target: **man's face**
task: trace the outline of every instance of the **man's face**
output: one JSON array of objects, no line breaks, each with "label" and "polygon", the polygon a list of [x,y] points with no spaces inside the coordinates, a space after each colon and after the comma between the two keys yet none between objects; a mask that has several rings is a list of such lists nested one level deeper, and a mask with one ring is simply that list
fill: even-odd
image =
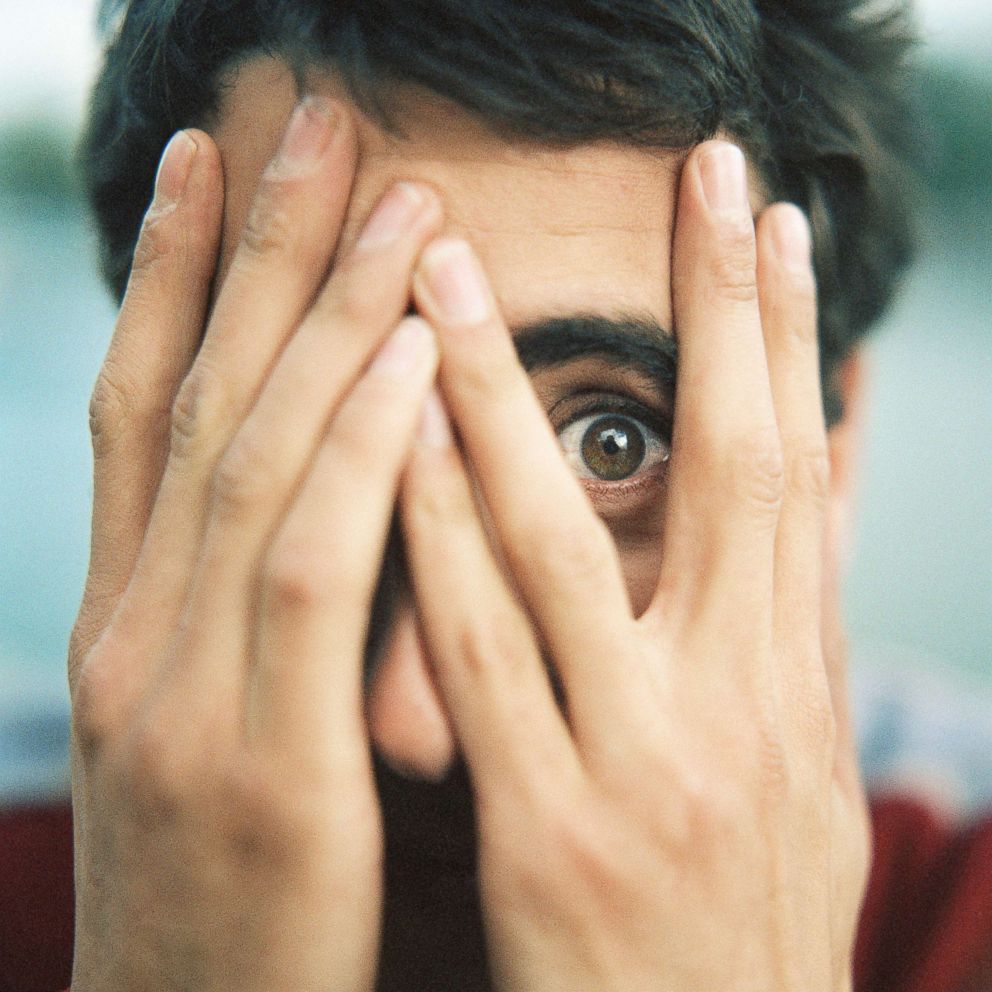
[{"label": "man's face", "polygon": [[[360,154],[354,189],[339,251],[349,248],[378,199],[398,179],[426,181],[439,191],[446,209],[446,233],[464,236],[474,245],[486,266],[508,325],[515,331],[554,319],[580,315],[626,318],[670,332],[673,316],[669,280],[671,243],[680,155],[603,144],[565,151],[506,142],[493,136],[459,109],[436,98],[414,97],[402,109],[403,138],[392,136],[366,117],[359,116]],[[617,540],[635,609],[646,607],[656,580],[662,511],[663,453],[652,435],[665,442],[672,402],[671,387],[646,370],[590,355],[533,369],[533,382],[557,431],[578,423],[563,439],[581,474],[590,473],[586,488]],[[224,156],[227,192],[221,274],[231,262],[260,175],[277,147],[298,95],[291,75],[278,61],[259,60],[244,67],[226,98],[214,135]],[[636,466],[642,436],[627,437],[637,450],[615,453],[606,434],[600,440],[612,465],[590,461],[582,449],[582,429],[594,412],[613,409],[625,419],[614,425],[636,436],[638,423],[649,428],[647,453],[627,478],[596,479],[596,470],[618,476]],[[330,81],[322,91],[340,98]],[[526,439],[507,437],[506,444],[526,443]]]}]

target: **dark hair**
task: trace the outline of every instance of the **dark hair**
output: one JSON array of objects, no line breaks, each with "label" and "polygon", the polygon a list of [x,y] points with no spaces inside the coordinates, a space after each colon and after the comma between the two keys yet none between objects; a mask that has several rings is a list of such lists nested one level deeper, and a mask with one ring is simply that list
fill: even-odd
[{"label": "dark hair", "polygon": [[183,126],[207,126],[218,105],[227,71],[252,53],[281,55],[304,81],[308,68],[333,66],[356,101],[390,128],[398,122],[388,99],[396,83],[416,83],[457,102],[503,136],[569,146],[598,139],[669,148],[686,148],[723,130],[742,143],[773,199],[788,199],[805,209],[812,222],[820,297],[820,339],[828,418],[839,414],[831,381],[838,364],[886,307],[912,252],[907,167],[913,132],[905,98],[906,56],[911,40],[908,16],[900,0],[884,10],[871,0],[103,0],[103,27],[113,30],[81,147],[87,191],[102,234],[102,270],[118,298],[123,294],[141,218],[149,200],[158,159],[169,136]]}]

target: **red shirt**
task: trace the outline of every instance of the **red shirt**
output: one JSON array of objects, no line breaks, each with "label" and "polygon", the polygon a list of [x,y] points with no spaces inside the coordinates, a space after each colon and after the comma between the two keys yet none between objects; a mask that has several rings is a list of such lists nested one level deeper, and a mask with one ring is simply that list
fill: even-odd
[{"label": "red shirt", "polygon": [[[992,992],[992,814],[956,830],[918,800],[892,794],[872,801],[875,855],[855,956],[855,992]],[[72,843],[70,814],[67,807],[12,810],[0,815],[0,992],[49,992],[67,987],[70,980],[72,948]]]}]

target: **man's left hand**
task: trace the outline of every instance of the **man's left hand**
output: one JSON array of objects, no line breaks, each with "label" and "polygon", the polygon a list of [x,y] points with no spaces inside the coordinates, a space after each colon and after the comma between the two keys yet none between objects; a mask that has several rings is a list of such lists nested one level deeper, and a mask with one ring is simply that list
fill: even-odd
[{"label": "man's left hand", "polygon": [[[474,781],[480,841],[480,884],[494,978],[501,992],[744,992],[836,992],[850,988],[851,952],[869,856],[866,820],[836,662],[824,657],[824,524],[830,477],[818,377],[815,294],[806,221],[795,207],[775,204],[754,227],[735,149],[713,141],[692,152],[683,171],[673,265],[673,293],[681,356],[659,584],[649,609],[635,618],[613,541],[567,465],[521,366],[480,265],[463,242],[444,241],[427,248],[414,282],[417,306],[439,334],[442,396],[429,402],[402,490],[402,511],[418,614],[445,706]],[[548,667],[560,681],[565,705],[558,707]]]}]

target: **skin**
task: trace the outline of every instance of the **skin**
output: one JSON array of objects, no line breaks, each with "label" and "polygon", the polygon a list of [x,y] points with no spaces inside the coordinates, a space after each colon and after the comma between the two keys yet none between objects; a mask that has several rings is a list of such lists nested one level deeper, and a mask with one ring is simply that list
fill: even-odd
[{"label": "skin", "polygon": [[[212,131],[180,134],[166,153],[129,289],[93,402],[96,479],[93,563],[70,654],[77,859],[76,989],[428,988],[527,990],[849,989],[851,947],[869,859],[866,821],[847,720],[828,519],[830,454],[818,394],[813,281],[804,219],[786,204],[765,209],[756,230],[738,152],[713,141],[682,157],[597,146],[562,152],[503,143],[450,106],[411,95],[402,142],[381,133],[325,81],[281,139],[297,95],[282,69],[260,62],[242,71]],[[681,357],[670,460],[652,476],[651,495],[610,499],[606,487],[577,480],[548,421],[581,383],[644,393],[644,384],[595,362],[525,375],[507,328],[573,312],[649,315],[678,334]],[[470,782],[477,837],[472,873],[448,871],[391,817],[414,819],[445,787],[377,779],[372,746],[399,765],[437,779],[457,754]],[[398,504],[412,587],[370,694],[363,685],[364,643],[391,516]],[[387,233],[381,219],[401,202],[411,209]],[[560,680],[568,715],[555,702],[549,671]]]}]

